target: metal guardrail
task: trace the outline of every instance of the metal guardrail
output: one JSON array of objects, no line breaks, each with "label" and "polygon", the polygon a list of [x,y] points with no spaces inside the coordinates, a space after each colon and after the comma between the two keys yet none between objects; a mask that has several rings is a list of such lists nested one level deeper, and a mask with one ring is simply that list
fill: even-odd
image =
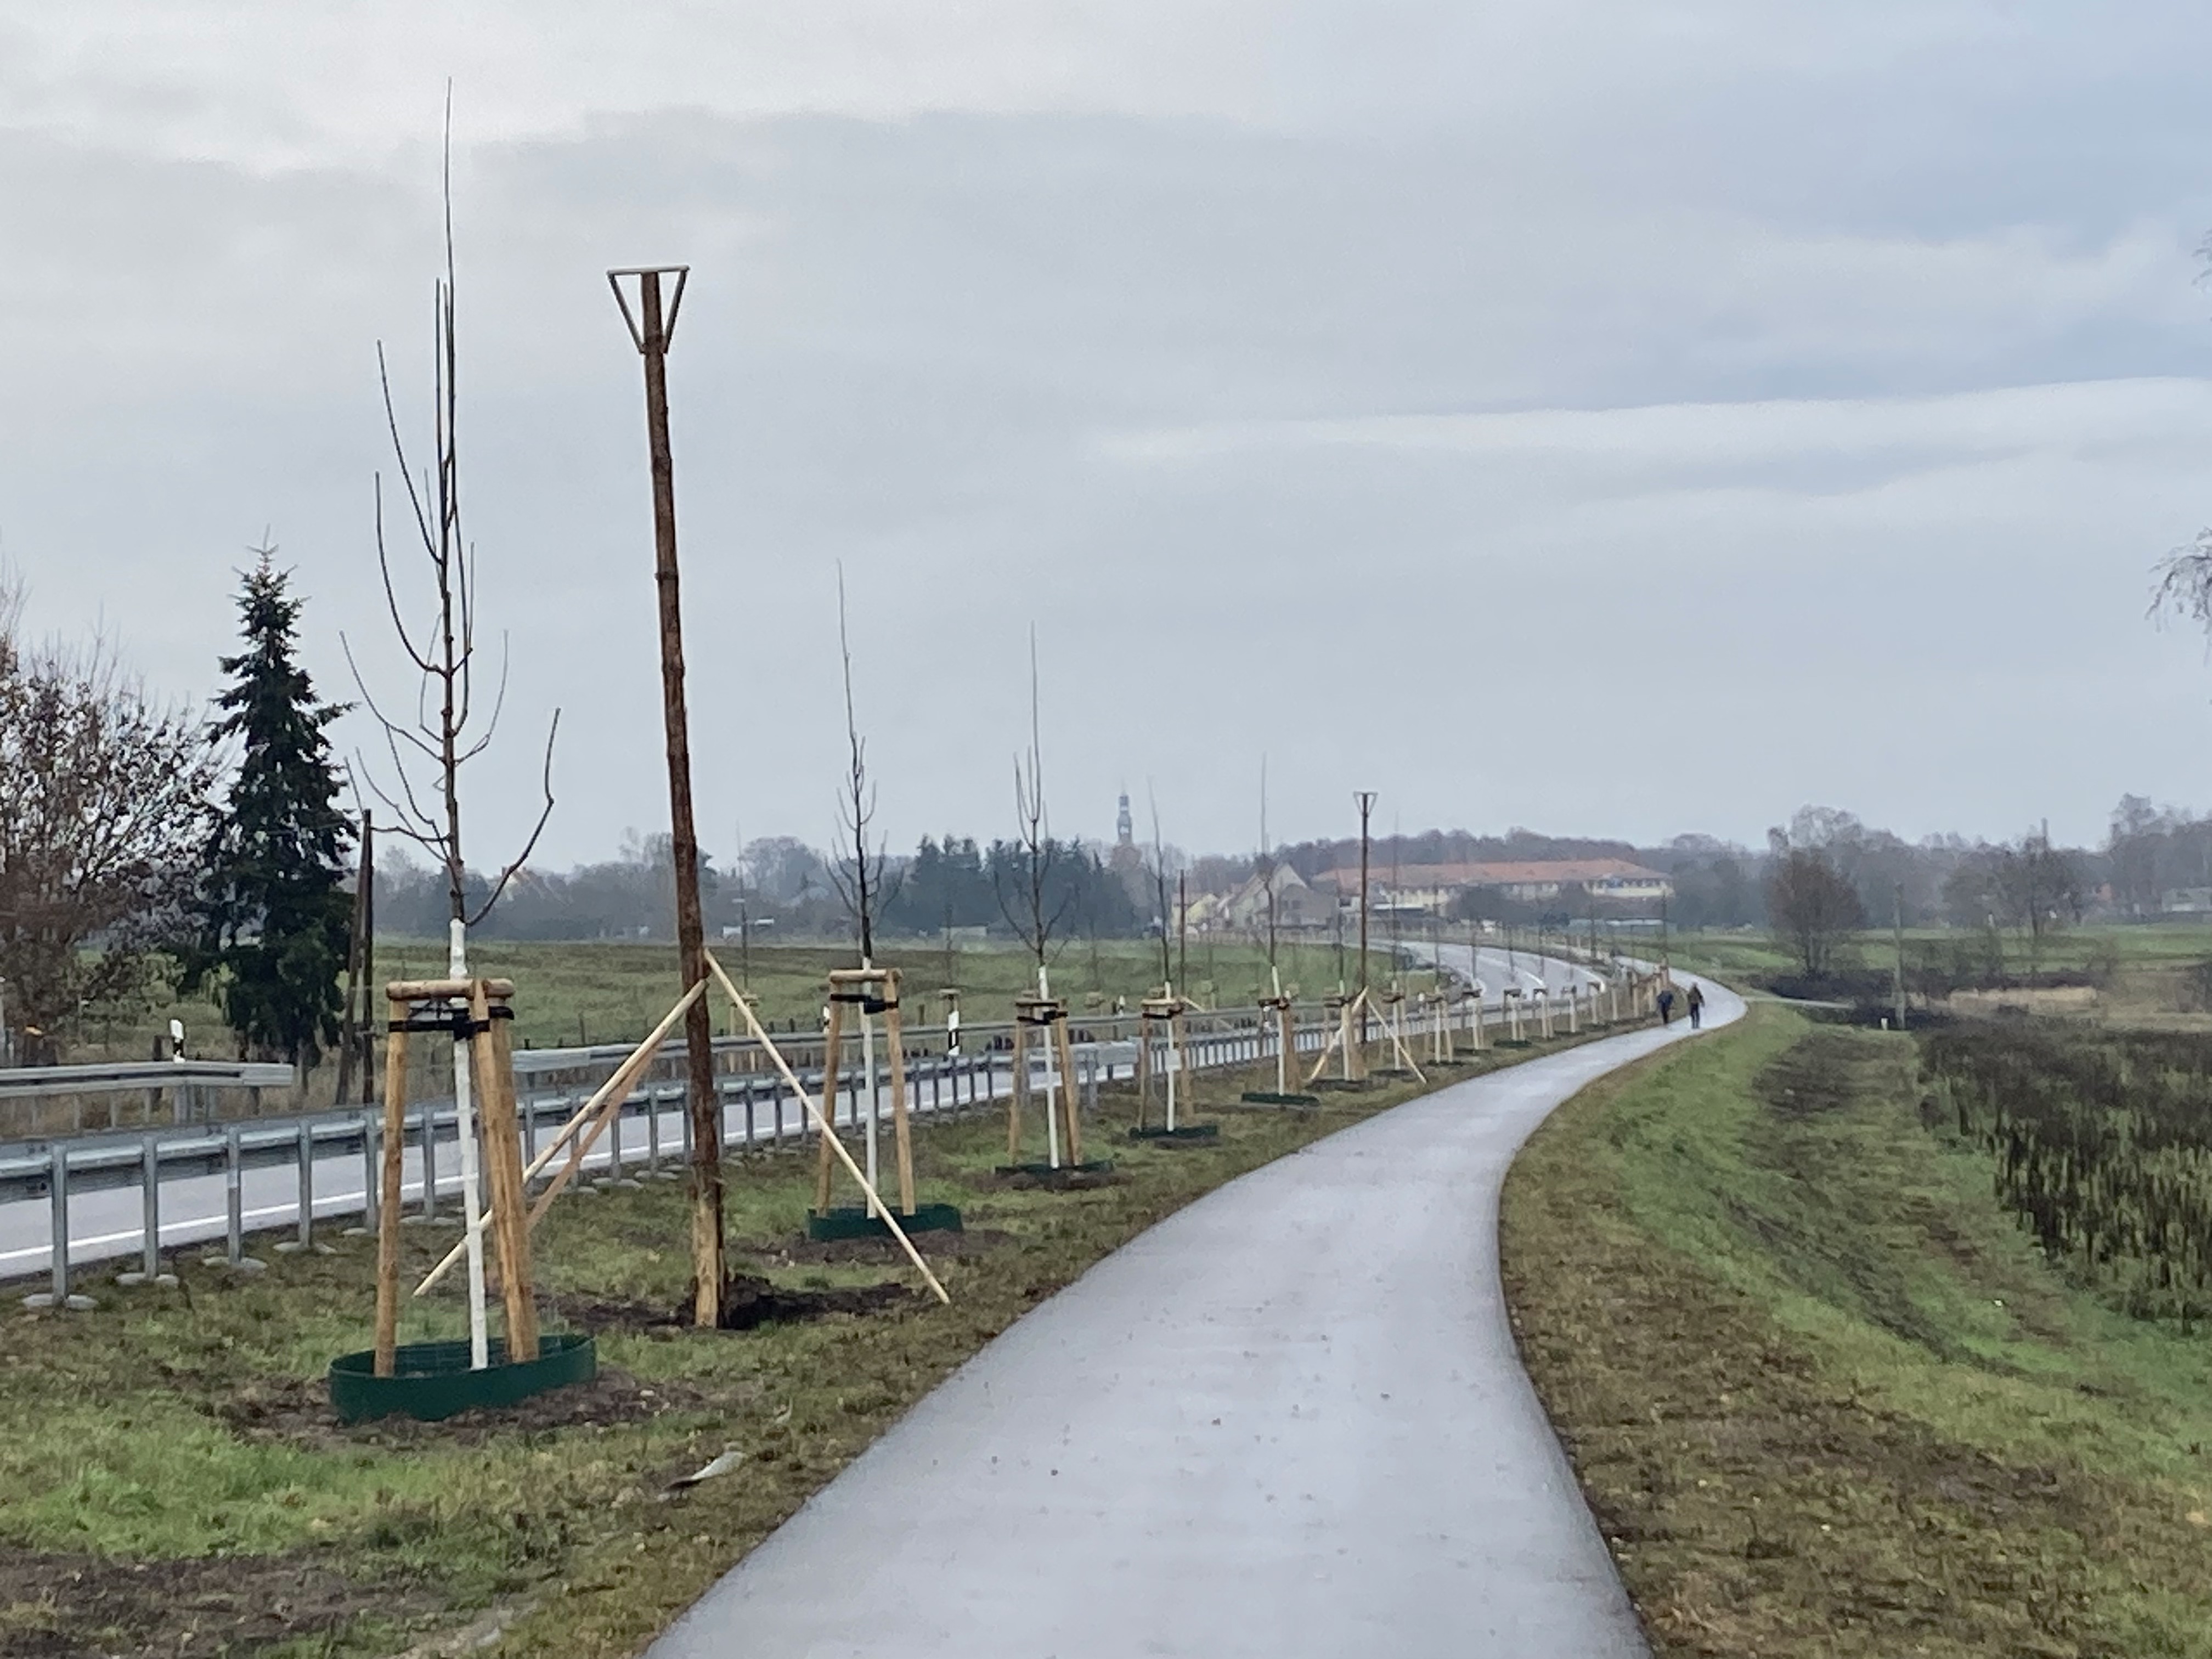
[{"label": "metal guardrail", "polygon": [[[225,1200],[221,1235],[228,1260],[242,1261],[246,1232],[292,1224],[300,1247],[312,1247],[316,1223],[355,1216],[374,1226],[384,1135],[381,1110],[349,1108],[270,1121],[62,1141],[0,1152],[0,1208],[45,1199],[49,1235],[46,1249],[0,1254],[0,1279],[50,1273],[56,1305],[67,1302],[74,1266],[137,1253],[149,1278],[159,1273],[166,1229],[171,1245],[213,1236],[208,1216],[164,1221],[163,1185],[220,1176]],[[909,1104],[918,1116],[954,1115],[1005,1099],[1013,1086],[1012,1054],[988,1044],[1010,1024],[964,1026],[962,1036],[985,1038],[982,1047],[954,1054],[908,1047]],[[681,1076],[642,1084],[622,1103],[612,1127],[587,1162],[619,1180],[631,1166],[659,1174],[665,1152],[688,1160],[690,1125]],[[802,1144],[810,1139],[806,1109],[773,1072],[745,1070],[718,1074],[725,1146],[743,1150]],[[1194,1071],[1257,1064],[1274,1057],[1275,1027],[1251,1012],[1196,1012],[1188,1017],[1184,1065]],[[459,1139],[451,1101],[412,1105],[406,1140],[422,1215],[434,1218],[442,1196],[460,1194],[457,1158],[446,1168],[437,1149]],[[1133,1016],[1072,1021],[1085,1039],[1073,1047],[1080,1100],[1094,1110],[1100,1085],[1134,1076],[1139,1048]],[[70,1236],[72,1199],[134,1188],[142,1196],[134,1249],[126,1231],[80,1242]],[[589,1097],[592,1085],[523,1093],[517,1103],[525,1160]],[[611,1072],[629,1049],[533,1051],[545,1065],[517,1070],[526,1075],[563,1070]],[[296,1173],[293,1197],[249,1211],[245,1198],[251,1172],[289,1165]],[[1439,1021],[1464,1029],[1464,1003],[1409,1005],[1402,1036],[1431,1038]],[[831,1111],[848,1127],[861,1117],[861,1066],[840,1064]],[[1293,1023],[1294,1053],[1310,1054],[1325,1048],[1335,1027],[1333,1018],[1309,1018]],[[359,1191],[318,1191],[317,1173],[358,1158]],[[820,1097],[823,1065],[794,1067],[803,1085]],[[10,1269],[6,1255],[44,1255],[47,1261]],[[1370,1009],[1364,1041],[1380,1040],[1384,1030]],[[1483,1017],[1504,1016],[1505,1002],[1486,1000]],[[1607,1019],[1594,998],[1583,1018]],[[1623,1017],[1616,985],[1609,1018]],[[880,1064],[872,1085],[879,1096],[885,1081]],[[1033,1056],[1032,1081],[1048,1062]]]},{"label": "metal guardrail", "polygon": [[114,1064],[76,1065],[0,1069],[0,1102],[188,1085],[258,1089],[290,1087],[295,1080],[293,1067],[281,1063],[231,1062],[181,1060]]}]

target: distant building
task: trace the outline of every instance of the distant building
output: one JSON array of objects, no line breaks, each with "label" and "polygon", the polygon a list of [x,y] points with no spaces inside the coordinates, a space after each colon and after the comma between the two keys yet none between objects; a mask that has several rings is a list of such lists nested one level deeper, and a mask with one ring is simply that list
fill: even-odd
[{"label": "distant building", "polygon": [[1318,892],[1286,863],[1278,863],[1266,879],[1256,872],[1225,901],[1223,915],[1227,926],[1247,933],[1263,933],[1268,925],[1269,894],[1273,889],[1275,926],[1283,932],[1327,927],[1331,922],[1334,907],[1334,896]]}]

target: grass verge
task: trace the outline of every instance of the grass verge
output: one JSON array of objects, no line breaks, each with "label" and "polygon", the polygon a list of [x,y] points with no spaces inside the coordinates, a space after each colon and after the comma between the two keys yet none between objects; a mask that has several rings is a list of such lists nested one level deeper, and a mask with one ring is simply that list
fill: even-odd
[{"label": "grass verge", "polygon": [[1983,1157],[1923,1127],[1914,1049],[1896,1035],[1812,1025],[1801,1014],[1764,1005],[1735,1028],[1601,1082],[1561,1109],[1528,1143],[1507,1182],[1502,1224],[1505,1278],[1525,1359],[1660,1655],[2200,1656],[2212,1651],[2212,1405],[2205,1340],[2131,1321],[2067,1282],[1995,1203]]},{"label": "grass verge", "polygon": [[[1316,1110],[1239,1109],[1231,1103],[1250,1074],[1201,1079],[1194,1109],[1220,1122],[1219,1141],[1191,1146],[1128,1142],[1129,1097],[1110,1092],[1085,1151],[1118,1162],[1111,1184],[1066,1194],[1009,1188],[992,1174],[1006,1152],[1002,1115],[931,1126],[915,1138],[921,1197],[961,1204],[969,1231],[921,1238],[951,1294],[950,1308],[908,1292],[908,1273],[882,1244],[809,1246],[802,1237],[811,1159],[768,1153],[731,1164],[727,1217],[733,1267],[764,1279],[774,1297],[830,1310],[744,1332],[694,1333],[664,1321],[686,1297],[688,1220],[682,1186],[656,1182],[562,1199],[539,1232],[539,1279],[556,1326],[599,1333],[602,1381],[483,1420],[341,1428],[329,1413],[320,1379],[331,1356],[367,1344],[372,1302],[370,1240],[343,1239],[331,1255],[274,1256],[266,1273],[240,1277],[186,1253],[178,1290],[94,1287],[102,1304],[93,1315],[14,1314],[0,1342],[0,1654],[383,1656],[490,1614],[503,1628],[499,1653],[581,1659],[632,1653],[956,1366],[1022,1314],[1148,1225],[1222,1182],[1419,1092],[1409,1081],[1328,1096]],[[459,1301],[444,1291],[407,1313],[402,1340],[452,1335],[463,1327]],[[404,1269],[417,1274],[451,1242],[450,1230],[407,1228]],[[740,1455],[736,1472],[675,1493],[670,1481],[728,1450]]]}]

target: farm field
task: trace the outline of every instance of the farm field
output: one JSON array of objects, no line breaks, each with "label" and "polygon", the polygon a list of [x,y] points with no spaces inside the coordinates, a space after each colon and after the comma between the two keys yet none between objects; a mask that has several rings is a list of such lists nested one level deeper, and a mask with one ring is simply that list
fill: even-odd
[{"label": "farm field", "polygon": [[[648,1031],[675,998],[679,982],[673,945],[620,942],[529,943],[483,941],[471,944],[471,963],[480,972],[514,979],[517,1046],[539,1048],[633,1042]],[[963,1018],[971,1023],[1009,1018],[1014,996],[1034,989],[1034,963],[1017,945],[962,944],[949,952],[938,944],[892,941],[878,959],[904,972],[908,1024],[941,1021],[947,984],[960,991]],[[828,945],[754,945],[748,954],[727,940],[710,945],[728,971],[761,997],[760,1016],[777,1029],[813,1029],[819,1018],[825,974],[855,960],[850,948]],[[1053,988],[1079,1013],[1109,1006],[1116,997],[1134,1000],[1159,985],[1160,954],[1157,940],[1076,941],[1055,956],[1051,969]],[[76,1060],[144,1059],[172,1016],[184,1019],[197,1054],[228,1054],[229,1037],[212,1002],[161,995],[132,1016],[91,1024],[67,1055]],[[1189,994],[1209,1006],[1250,1007],[1269,983],[1265,951],[1247,940],[1194,938],[1188,948]],[[1277,952],[1285,987],[1316,999],[1338,985],[1337,954],[1332,945],[1284,943]],[[442,941],[379,938],[376,981],[445,975],[446,948]],[[326,1064],[310,1083],[311,1097],[327,1103],[335,1068]],[[1388,952],[1378,942],[1370,957],[1376,980],[1389,975]],[[1344,973],[1357,981],[1357,951],[1346,948]],[[716,1005],[716,1030],[726,1029],[729,1011]],[[1428,984],[1427,975],[1407,975],[1409,989]]]},{"label": "farm field", "polygon": [[[2181,922],[2068,928],[2046,937],[2037,958],[2039,976],[2067,980],[2063,986],[2027,985],[2028,959],[2025,947],[2009,934],[2004,941],[2003,967],[2013,982],[1997,990],[1960,990],[1946,1000],[1962,1012],[1989,1012],[2002,1006],[2113,1024],[2185,1030],[2212,1030],[2212,973],[2199,967],[2212,961],[2212,925]],[[1674,965],[1755,989],[1796,974],[1788,952],[1762,931],[1679,931],[1668,938],[1668,952]],[[1986,963],[1985,937],[1959,930],[1909,929],[1904,933],[1909,983],[1917,968],[1956,963],[1962,956]],[[1838,965],[1866,971],[1886,982],[1895,957],[1893,934],[1876,928],[1859,935]]]},{"label": "farm field", "polygon": [[[911,1270],[881,1245],[810,1246],[802,1237],[812,1160],[768,1153],[731,1163],[727,1212],[733,1271],[757,1276],[763,1312],[812,1301],[818,1318],[775,1318],[751,1330],[697,1334],[661,1322],[686,1297],[688,1220],[682,1185],[659,1182],[562,1200],[538,1237],[547,1324],[599,1333],[602,1380],[492,1420],[342,1429],[325,1404],[320,1377],[331,1356],[366,1346],[372,1320],[371,1241],[344,1238],[332,1255],[270,1255],[268,1272],[242,1278],[182,1252],[175,1291],[92,1285],[102,1305],[92,1315],[11,1313],[0,1352],[0,1651],[52,1655],[390,1656],[425,1635],[489,1619],[509,1626],[501,1653],[587,1659],[631,1653],[975,1349],[1112,1249],[1212,1187],[1416,1093],[1410,1080],[1324,1098],[1315,1111],[1238,1109],[1234,1093],[1273,1076],[1202,1077],[1194,1110],[1221,1124],[1215,1146],[1130,1144],[1121,1133],[1134,1106],[1127,1089],[1108,1091],[1088,1149],[1118,1161],[1113,1184],[1063,1194],[1008,1189],[990,1172],[1006,1151],[1002,1114],[920,1128],[915,1139],[921,1199],[961,1204],[968,1231],[920,1239],[954,1299],[946,1308],[911,1291]],[[444,1290],[404,1316],[403,1340],[454,1335],[464,1327],[458,1293]],[[452,1230],[407,1228],[404,1275],[411,1278],[451,1242]],[[676,1494],[669,1482],[728,1451],[741,1459],[735,1472]]]},{"label": "farm field", "polygon": [[2202,1567],[2212,1540],[2212,1404],[2203,1328],[2124,1311],[2133,1271],[2109,1281],[2051,1255],[1995,1192],[1989,1141],[1924,1091],[1911,1038],[1813,1023],[1794,1010],[1757,1004],[1741,1025],[1604,1081],[1559,1111],[1532,1139],[1508,1182],[1503,1221],[1506,1280],[1528,1364],[1661,1655],[2181,1656],[2212,1653],[2212,1595]]}]

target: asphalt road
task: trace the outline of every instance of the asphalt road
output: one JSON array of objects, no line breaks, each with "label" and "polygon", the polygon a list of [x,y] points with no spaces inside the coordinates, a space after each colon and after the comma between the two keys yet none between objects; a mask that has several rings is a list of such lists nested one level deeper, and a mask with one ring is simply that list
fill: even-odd
[{"label": "asphalt road", "polygon": [[[70,1261],[86,1267],[108,1261],[134,1261],[143,1249],[142,1189],[135,1186],[80,1188],[70,1194]],[[161,1243],[165,1251],[195,1243],[222,1243],[228,1234],[228,1178],[221,1172],[210,1175],[167,1175],[161,1183]],[[0,1203],[0,1280],[47,1273],[52,1260],[52,1215],[46,1199],[35,1197]],[[296,1226],[301,1206],[297,1163],[245,1169],[240,1182],[243,1229],[249,1233]],[[359,1152],[317,1155],[312,1164],[313,1213],[319,1224],[361,1221],[367,1172]],[[794,1140],[805,1129],[805,1109],[787,1092],[774,1102],[763,1098],[750,1109],[750,1138],[764,1143],[778,1135]],[[644,1111],[634,1110],[621,1122],[619,1133],[624,1170],[632,1176],[641,1174],[653,1145],[654,1129]],[[461,1189],[456,1145],[446,1139],[437,1147],[436,1180],[447,1224],[459,1232]],[[684,1110],[673,1103],[656,1109],[660,1167],[680,1170],[684,1161]],[[404,1162],[403,1196],[410,1213],[419,1206],[423,1182],[419,1146],[410,1146]],[[746,1106],[732,1103],[723,1109],[728,1141],[734,1146],[747,1139]],[[916,1112],[928,1111],[932,1099],[926,1068],[917,1067],[912,1079]],[[586,1159],[586,1168],[605,1175],[612,1161],[605,1139]],[[841,1091],[840,1122],[848,1121],[858,1090],[851,1085]],[[993,1097],[1003,1097],[1012,1085],[1003,1068],[994,1080]]]},{"label": "asphalt road", "polygon": [[[1000,1336],[726,1577],[649,1650],[652,1659],[1135,1659],[1139,1655],[1233,1659],[1626,1659],[1647,1652],[1613,1566],[1516,1356],[1496,1260],[1498,1191],[1515,1149],[1551,1109],[1593,1078],[1688,1034],[1681,1019],[1453,1085],[1233,1182],[1150,1231]],[[1740,1016],[1738,999],[1709,985],[1712,1024]]]}]

